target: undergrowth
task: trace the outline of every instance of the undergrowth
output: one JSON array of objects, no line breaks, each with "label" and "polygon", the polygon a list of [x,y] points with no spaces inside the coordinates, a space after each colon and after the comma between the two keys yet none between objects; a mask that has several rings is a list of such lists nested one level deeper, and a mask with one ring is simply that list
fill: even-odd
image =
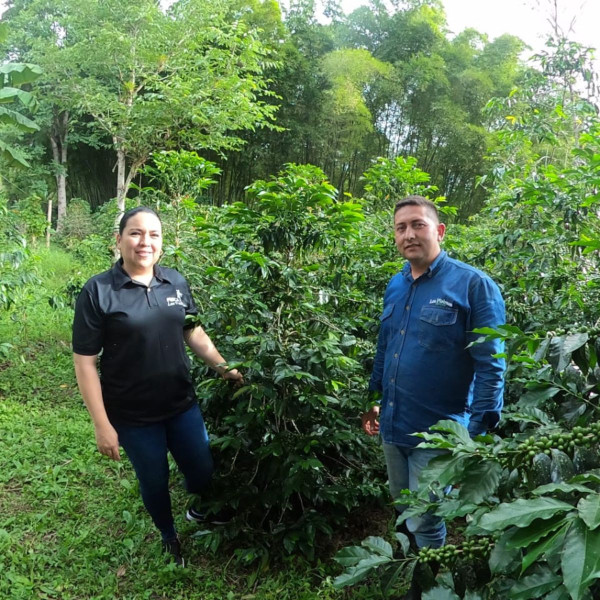
[{"label": "undergrowth", "polygon": [[291,556],[258,568],[237,564],[232,547],[215,554],[207,553],[193,536],[198,529],[183,518],[188,499],[173,468],[172,489],[174,512],[190,567],[183,569],[165,561],[158,536],[141,503],[134,474],[127,460],[117,463],[108,461],[96,451],[91,423],[77,391],[70,351],[71,306],[50,302],[77,268],[69,254],[59,250],[39,252],[34,264],[42,283],[27,290],[26,302],[0,314],[0,334],[10,346],[0,357],[0,558],[0,597],[15,600],[61,600],[124,599],[180,600],[200,598],[204,600],[260,599],[296,600],[357,598],[371,598],[368,587],[347,591],[334,591],[331,581],[337,570],[329,563],[310,563]]}]

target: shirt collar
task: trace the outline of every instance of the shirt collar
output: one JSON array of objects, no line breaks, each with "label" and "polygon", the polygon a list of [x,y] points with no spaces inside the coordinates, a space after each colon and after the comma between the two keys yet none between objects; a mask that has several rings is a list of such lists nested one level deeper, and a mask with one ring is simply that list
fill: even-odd
[{"label": "shirt collar", "polygon": [[[132,281],[132,278],[123,270],[123,260],[121,257],[114,265],[112,269],[113,281],[116,289],[120,289],[127,283]],[[154,265],[154,277],[158,280],[164,282],[172,283],[165,270],[158,265]]]},{"label": "shirt collar", "polygon": [[[427,271],[420,277],[426,277],[430,278],[434,276],[439,270],[445,261],[448,254],[442,249],[438,255],[428,268]],[[402,270],[404,276],[411,281],[413,281],[411,270],[410,263],[407,261]]]}]

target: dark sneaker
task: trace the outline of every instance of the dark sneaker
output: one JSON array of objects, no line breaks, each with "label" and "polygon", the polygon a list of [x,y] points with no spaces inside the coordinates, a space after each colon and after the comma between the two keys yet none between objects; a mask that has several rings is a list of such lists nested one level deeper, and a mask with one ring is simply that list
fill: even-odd
[{"label": "dark sneaker", "polygon": [[174,538],[170,540],[163,540],[162,544],[163,548],[163,552],[170,555],[174,561],[178,566],[185,567],[185,560],[182,555],[180,542],[178,538]]},{"label": "dark sneaker", "polygon": [[234,515],[234,511],[228,508],[222,509],[216,513],[205,514],[192,507],[186,512],[186,518],[188,521],[205,524],[223,525],[231,521]]}]

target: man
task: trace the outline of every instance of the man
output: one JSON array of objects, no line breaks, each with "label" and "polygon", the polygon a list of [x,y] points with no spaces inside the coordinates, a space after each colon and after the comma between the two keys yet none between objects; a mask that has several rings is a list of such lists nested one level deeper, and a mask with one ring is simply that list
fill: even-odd
[{"label": "man", "polygon": [[[481,271],[449,257],[440,247],[446,228],[439,220],[438,211],[432,202],[420,196],[410,196],[396,203],[394,218],[396,247],[407,262],[403,270],[392,278],[386,290],[376,355],[369,390],[381,397],[381,405],[377,404],[362,416],[363,428],[368,435],[381,434],[392,498],[397,499],[403,489],[417,489],[419,474],[437,451],[414,448],[422,440],[410,434],[426,431],[439,420],[452,419],[468,427],[472,436],[484,433],[498,424],[503,401],[503,384],[504,360],[493,356],[504,351],[501,341],[493,341],[467,346],[478,337],[472,330],[482,327],[495,327],[505,323],[504,303],[497,285]],[[446,529],[443,520],[431,514],[420,518],[408,518],[405,525],[419,547],[440,547],[445,543]],[[421,598],[415,582],[410,598]],[[401,513],[404,507],[396,506]]]}]

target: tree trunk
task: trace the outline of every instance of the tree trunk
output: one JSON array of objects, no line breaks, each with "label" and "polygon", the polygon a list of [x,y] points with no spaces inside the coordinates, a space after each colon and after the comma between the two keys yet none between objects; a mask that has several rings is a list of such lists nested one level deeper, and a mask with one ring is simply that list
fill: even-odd
[{"label": "tree trunk", "polygon": [[52,216],[52,199],[51,195],[48,195],[47,221],[46,236],[46,247],[49,248],[50,246],[51,218]]},{"label": "tree trunk", "polygon": [[63,111],[55,115],[50,136],[50,140],[52,148],[53,157],[56,167],[55,177],[57,188],[57,224],[56,229],[59,234],[62,230],[67,211],[67,198],[66,189],[67,167],[67,146],[69,115],[69,111]]},{"label": "tree trunk", "polygon": [[118,210],[118,220],[125,211],[125,199],[127,192],[125,184],[126,158],[123,147],[119,144],[118,137],[113,138],[117,155],[117,194],[116,194]]}]

